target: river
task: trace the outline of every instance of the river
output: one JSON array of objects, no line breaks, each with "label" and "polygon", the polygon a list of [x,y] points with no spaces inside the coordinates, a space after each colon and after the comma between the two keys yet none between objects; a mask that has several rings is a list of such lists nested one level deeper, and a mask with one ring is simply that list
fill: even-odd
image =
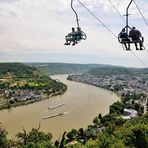
[{"label": "river", "polygon": [[[104,89],[93,86],[67,80],[67,75],[56,75],[51,77],[54,79],[56,79],[62,82],[68,86],[67,90],[63,95],[59,96],[52,97],[48,99],[38,102],[24,106],[8,109],[0,111],[0,120],[2,127],[4,127],[8,132],[8,138],[15,138],[15,135],[19,132],[17,131],[22,131],[22,127],[27,130],[25,131],[29,131],[33,128],[38,128],[40,122],[41,126],[40,130],[46,132],[51,132],[54,140],[60,138],[64,131],[69,131],[74,128],[78,129],[82,127],[86,129],[87,125],[92,124],[93,119],[100,113],[103,115],[107,114],[109,111],[109,106],[114,102],[118,100],[120,100],[120,98],[113,93]],[[64,111],[64,115],[44,120],[43,121],[43,117],[59,113]],[[52,110],[48,110],[48,107],[60,104],[62,103],[66,104]]]}]

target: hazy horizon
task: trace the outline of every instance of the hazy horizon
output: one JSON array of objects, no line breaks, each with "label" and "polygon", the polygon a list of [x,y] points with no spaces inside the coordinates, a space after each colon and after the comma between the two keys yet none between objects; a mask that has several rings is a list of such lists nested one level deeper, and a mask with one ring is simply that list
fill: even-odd
[{"label": "hazy horizon", "polygon": [[[64,46],[65,40],[65,36],[71,31],[71,27],[76,27],[76,20],[75,15],[71,9],[70,4],[70,0],[30,0],[0,0],[0,22],[1,20],[0,29],[0,62],[23,62],[27,61],[32,62],[51,62],[82,63],[93,63],[117,65],[132,67],[148,67],[148,50],[142,51],[137,51],[134,49],[134,45],[132,45],[132,52],[125,51],[122,49],[122,45],[118,43],[118,39],[116,38],[91,15],[78,1],[74,1],[74,7],[79,15],[81,29],[87,34],[87,39],[72,47],[70,46]],[[86,0],[80,0],[83,4],[93,12],[117,37],[119,33],[125,25],[125,23],[115,11],[111,5],[108,0]],[[148,29],[134,3],[133,2],[129,10],[130,15],[129,18],[129,26],[135,26],[139,30],[145,38],[145,47],[148,47]],[[121,15],[125,15],[126,8],[129,2],[129,0],[120,1],[112,0],[112,2],[116,8],[120,11]],[[142,12],[145,18],[148,19],[147,6],[147,0],[143,0],[141,1],[137,1],[138,6]]]},{"label": "hazy horizon", "polygon": [[120,67],[131,68],[140,68],[140,69],[143,68],[148,68],[146,67],[139,67],[135,66],[135,67],[134,66],[124,65],[125,64],[121,65],[117,63],[118,64],[108,63],[94,63],[96,62],[89,63],[85,62],[87,63],[81,62],[67,62],[67,59],[64,63],[64,61],[59,62],[61,61],[6,61],[0,62],[1,64],[4,63],[16,63],[29,64],[33,64],[31,63],[37,64],[35,63],[42,64],[75,64],[90,65],[88,64],[92,65],[91,64],[97,65],[112,66]]}]

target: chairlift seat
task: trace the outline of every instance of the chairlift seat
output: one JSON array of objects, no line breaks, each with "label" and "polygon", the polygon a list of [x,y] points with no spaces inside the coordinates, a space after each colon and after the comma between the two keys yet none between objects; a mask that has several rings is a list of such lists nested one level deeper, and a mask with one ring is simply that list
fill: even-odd
[{"label": "chairlift seat", "polygon": [[132,43],[130,44],[137,43],[141,43],[139,42],[143,43],[144,42],[144,38],[142,37],[141,36],[139,40],[133,40],[130,38],[122,38],[118,37],[119,42],[122,44],[127,43]]},{"label": "chairlift seat", "polygon": [[66,36],[66,40],[71,41],[75,41],[75,35],[69,34]]},{"label": "chairlift seat", "polygon": [[82,30],[80,33],[79,31],[76,35],[76,40],[86,40],[87,36],[86,35]]}]

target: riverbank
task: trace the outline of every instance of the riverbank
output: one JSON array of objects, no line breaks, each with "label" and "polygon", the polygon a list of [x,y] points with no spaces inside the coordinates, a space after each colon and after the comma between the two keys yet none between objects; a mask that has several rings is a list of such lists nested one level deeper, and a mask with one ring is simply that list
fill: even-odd
[{"label": "riverbank", "polygon": [[[54,96],[61,95],[66,92],[67,88],[67,87],[66,85],[61,83],[63,86],[61,89],[48,95],[45,93],[40,94],[42,95],[38,94],[35,98],[33,95],[33,98],[30,94],[30,97],[28,92],[27,96],[28,97],[27,99],[23,99],[19,102],[20,101],[14,102],[12,99],[3,104],[0,104],[0,110],[6,109],[10,109],[11,107],[15,107],[22,106],[30,104],[41,101],[47,99],[48,99]],[[30,92],[27,88],[22,91],[25,91],[25,94],[27,91],[31,93],[32,93],[32,91]],[[26,98],[26,96],[23,97]],[[41,91],[40,89],[39,92]],[[15,99],[17,98],[12,98]],[[60,83],[59,81],[58,83]]]},{"label": "riverbank", "polygon": [[122,96],[121,95],[121,94],[116,91],[113,90],[108,88],[109,87],[105,87],[101,85],[94,83],[94,79],[93,81],[88,81],[84,79],[84,80],[80,78],[74,76],[81,76],[79,75],[68,75],[67,80],[76,82],[85,84],[93,86],[98,87],[104,90],[114,94],[120,98],[120,100]]},{"label": "riverbank", "polygon": [[[73,81],[77,82],[91,85],[105,89],[112,92],[122,99],[121,100],[127,108],[136,109],[139,115],[140,114],[145,113],[147,109],[146,105],[148,96],[148,94],[145,90],[145,84],[141,85],[141,80],[139,83],[138,78],[140,77],[141,79],[141,76],[135,78],[135,83],[132,76],[131,77],[128,75],[99,75],[97,76],[87,73],[80,75],[69,75],[67,79]],[[144,88],[144,90],[141,89]],[[137,106],[139,107],[134,107]],[[133,85],[134,84],[136,85]]]},{"label": "riverbank", "polygon": [[[103,115],[105,115],[109,113],[109,106],[120,99],[120,98],[113,94],[103,89],[89,85],[78,83],[72,81],[68,81],[67,78],[68,75],[55,75],[57,76],[52,76],[51,78],[56,80],[57,79],[61,82],[67,85],[68,89],[67,90],[63,95],[59,95],[50,97],[50,99],[45,99],[36,103],[33,103],[29,105],[16,107],[17,108],[12,108],[8,110],[4,110],[0,111],[0,117],[2,125],[8,132],[8,138],[14,138],[14,136],[19,132],[17,131],[22,131],[22,125],[27,132],[31,131],[32,128],[34,128],[38,127],[39,123],[41,124],[41,130],[45,132],[46,133],[50,132],[53,136],[53,140],[57,140],[61,135],[64,131],[71,131],[71,129],[87,128],[87,126],[92,124],[93,119],[100,113]],[[43,120],[43,117],[48,116],[59,113],[60,113],[62,112],[67,113],[63,116],[61,116],[47,120]],[[54,106],[61,103],[65,103],[66,104],[58,108],[51,110],[48,109],[49,106]]]}]

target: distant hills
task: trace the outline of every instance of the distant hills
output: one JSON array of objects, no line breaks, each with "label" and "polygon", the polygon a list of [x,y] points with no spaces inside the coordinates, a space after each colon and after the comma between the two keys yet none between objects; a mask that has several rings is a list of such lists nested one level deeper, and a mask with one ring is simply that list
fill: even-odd
[{"label": "distant hills", "polygon": [[99,75],[109,75],[124,74],[131,74],[132,73],[129,69],[125,68],[113,67],[103,67],[99,68],[93,68],[88,71],[89,74],[92,74],[96,76]]},{"label": "distant hills", "polygon": [[20,77],[28,75],[33,74],[33,72],[37,69],[35,67],[31,67],[23,64],[21,63],[0,63],[0,76],[5,75],[9,73],[10,73],[19,77],[20,75]]},{"label": "distant hills", "polygon": [[[42,100],[42,99],[49,98],[49,96],[53,96],[62,94],[66,91],[67,87],[66,85],[62,83],[52,79],[48,76],[45,75],[38,70],[34,67],[32,67],[25,65],[21,63],[0,63],[0,110],[12,107],[12,106],[27,105],[27,104]],[[8,89],[7,90],[7,91],[4,90]]]},{"label": "distant hills", "polygon": [[47,75],[66,74],[80,74],[87,73],[95,75],[95,76],[100,75],[104,75],[123,74],[148,74],[148,68],[141,69],[139,68],[130,68],[117,66],[98,64],[76,64],[58,63],[0,63],[0,76],[3,75],[4,75],[9,72],[10,72],[15,75],[19,76],[23,76],[29,74],[33,74],[34,71],[39,71]]},{"label": "distant hills", "polygon": [[58,63],[27,63],[28,66],[31,66],[36,68],[42,72],[47,75],[65,74],[82,74],[87,72],[96,75],[101,75],[124,74],[138,74],[142,73],[144,74],[148,74],[148,68],[140,69],[142,68],[133,68],[120,66],[116,66],[100,64],[76,64]]},{"label": "distant hills", "polygon": [[116,75],[127,74],[131,75],[140,74],[148,74],[148,68],[141,69],[139,68],[132,68],[118,67],[112,66],[110,67],[99,67],[90,69],[87,73],[91,74],[95,76],[104,75]]},{"label": "distant hills", "polygon": [[74,64],[58,63],[43,63],[45,64],[41,63],[27,63],[28,66],[32,66],[36,68],[42,72],[47,75],[65,74],[81,74],[87,72],[89,69],[97,67],[101,67],[104,65],[94,64]]}]

